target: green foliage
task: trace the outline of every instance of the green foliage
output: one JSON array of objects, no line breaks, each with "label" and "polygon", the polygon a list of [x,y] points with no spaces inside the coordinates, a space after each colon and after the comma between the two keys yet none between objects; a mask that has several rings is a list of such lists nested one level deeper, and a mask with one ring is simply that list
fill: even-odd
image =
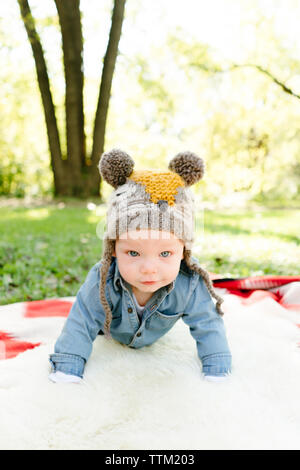
[{"label": "green foliage", "polygon": [[[186,129],[186,138],[195,142],[195,146],[201,147],[208,163],[208,177],[204,183],[205,187],[204,194],[210,200],[215,200],[236,192],[247,193],[248,199],[263,201],[265,199],[290,200],[299,198],[300,180],[296,170],[299,165],[300,146],[298,136],[300,99],[283,92],[282,88],[271,78],[254,67],[238,67],[225,61],[217,63],[209,48],[190,40],[178,38],[171,37],[169,43],[174,52],[174,58],[180,67],[186,70],[188,83],[195,101],[195,106],[201,109],[202,127],[197,137],[193,124]],[[292,57],[289,66],[291,73],[298,73],[299,66]],[[287,56],[280,56],[278,51],[278,63],[288,64]],[[250,63],[260,63],[253,52]],[[276,72],[279,68],[269,67]],[[185,36],[182,30],[181,37]],[[214,92],[212,86],[216,87]]]},{"label": "green foliage", "polygon": [[52,175],[50,166],[46,134],[40,98],[35,89],[35,84],[27,73],[21,71],[17,76],[13,64],[7,63],[5,69],[0,69],[0,79],[2,83],[1,94],[2,105],[0,109],[0,194],[21,197],[29,195],[46,195],[52,193]]},{"label": "green foliage", "polygon": [[[191,28],[176,27],[172,17],[157,15],[160,25],[151,24],[148,31],[140,24],[145,16],[151,16],[154,9],[144,0],[129,2],[120,53],[114,78],[107,125],[105,148],[120,146],[134,157],[137,167],[164,167],[177,152],[188,149],[195,151],[205,159],[207,171],[204,180],[195,186],[195,190],[203,199],[215,202],[250,200],[268,204],[298,204],[300,189],[299,99],[287,93],[268,76],[250,65],[261,65],[299,96],[299,52],[289,35],[288,27],[280,28],[287,18],[299,15],[299,6],[296,1],[277,2],[287,16],[281,19],[275,7],[267,2],[228,0],[226,8],[238,15],[240,27],[233,30],[238,48],[233,43],[228,50],[196,37]],[[51,171],[43,113],[29,44],[14,33],[23,26],[11,4],[11,16],[0,22],[0,60],[5,66],[0,68],[1,94],[0,121],[0,193],[19,196],[52,194],[53,175]],[[36,1],[32,3],[39,34],[44,45],[60,131],[64,128],[64,96],[61,40],[54,2],[51,11],[46,12]],[[99,19],[104,11],[109,21],[111,5],[108,0],[99,18],[92,13],[98,2],[89,2],[82,19],[86,22],[88,15],[93,16],[92,28],[84,28],[86,62],[100,63],[99,49],[105,50],[107,38]],[[91,148],[93,123],[101,70],[93,68],[94,74],[85,76],[85,97],[87,146]],[[214,17],[214,36],[228,40],[226,26],[220,31],[222,20]],[[134,49],[126,44],[134,35],[134,42],[142,42],[143,47]],[[151,45],[143,41],[154,27]],[[63,154],[66,154],[65,132],[61,132]],[[112,188],[103,183],[104,196],[107,197]],[[169,12],[163,1],[158,13]],[[165,33],[160,39],[155,36],[163,29]],[[90,47],[98,41],[100,45],[94,50]],[[94,39],[100,30],[102,38]]]},{"label": "green foliage", "polygon": [[7,164],[4,165],[3,162],[0,162],[0,195],[13,195],[17,197],[24,197],[25,193],[25,185],[23,179],[22,167],[20,163],[14,164],[12,160],[9,160]]}]

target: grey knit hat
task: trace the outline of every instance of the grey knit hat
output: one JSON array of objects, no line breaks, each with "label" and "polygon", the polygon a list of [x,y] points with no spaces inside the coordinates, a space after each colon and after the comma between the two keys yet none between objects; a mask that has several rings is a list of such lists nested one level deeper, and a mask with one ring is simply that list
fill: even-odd
[{"label": "grey knit hat", "polygon": [[194,197],[189,188],[203,177],[205,167],[202,159],[192,152],[183,152],[178,154],[169,162],[168,170],[134,170],[134,161],[125,151],[115,149],[102,154],[99,164],[99,170],[103,179],[115,189],[111,195],[108,203],[106,231],[104,235],[101,270],[100,297],[106,314],[105,333],[108,337],[112,315],[111,310],[106,298],[105,292],[106,280],[115,247],[115,242],[122,233],[132,230],[143,229],[161,230],[172,233],[184,242],[184,259],[188,267],[201,275],[210,293],[216,300],[216,307],[219,314],[223,315],[220,305],[224,301],[215,292],[208,272],[191,259],[194,239]]}]

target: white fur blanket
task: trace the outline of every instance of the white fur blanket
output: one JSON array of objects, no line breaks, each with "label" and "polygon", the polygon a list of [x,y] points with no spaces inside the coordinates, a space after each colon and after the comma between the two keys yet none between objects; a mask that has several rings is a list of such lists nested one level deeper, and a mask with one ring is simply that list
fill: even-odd
[{"label": "white fur blanket", "polygon": [[[53,309],[53,300],[39,302],[19,303],[0,307],[0,431],[0,449],[104,449],[108,450],[159,449],[300,449],[300,330],[297,325],[300,321],[300,282],[292,282],[280,288],[287,303],[294,304],[288,309],[269,296],[246,305],[242,298],[228,293],[225,289],[218,289],[225,299],[224,319],[233,357],[233,371],[226,383],[211,383],[203,380],[195,343],[186,325],[180,320],[170,332],[150,347],[135,350],[98,336],[95,341],[92,355],[87,364],[83,384],[54,384],[47,379],[50,369],[48,357],[66,319],[57,307]],[[61,299],[61,307],[67,300],[72,302],[74,298]]]}]

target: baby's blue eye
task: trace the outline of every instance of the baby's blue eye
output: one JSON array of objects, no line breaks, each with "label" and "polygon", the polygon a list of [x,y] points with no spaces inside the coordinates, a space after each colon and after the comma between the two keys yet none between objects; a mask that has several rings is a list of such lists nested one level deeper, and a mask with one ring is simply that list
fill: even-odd
[{"label": "baby's blue eye", "polygon": [[[161,252],[161,254],[166,253],[167,253],[167,254],[171,252],[168,251],[165,251]],[[169,256],[163,256],[165,258]]]},{"label": "baby's blue eye", "polygon": [[[131,250],[127,253],[131,254],[129,253],[134,253],[139,254],[135,251]],[[137,256],[132,256],[135,257]]]}]

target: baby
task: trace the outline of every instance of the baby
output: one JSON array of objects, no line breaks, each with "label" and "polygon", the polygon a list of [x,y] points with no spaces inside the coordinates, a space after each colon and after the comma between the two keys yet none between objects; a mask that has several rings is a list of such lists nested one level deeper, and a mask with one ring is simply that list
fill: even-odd
[{"label": "baby", "polygon": [[204,171],[203,160],[191,152],[180,153],[171,160],[168,171],[152,170],[133,170],[134,162],[128,154],[118,149],[102,154],[99,165],[101,177],[115,188],[110,198],[107,216],[107,230],[104,237],[102,258],[90,271],[84,283],[80,288],[62,331],[56,342],[54,354],[50,355],[52,371],[48,378],[54,382],[81,382],[85,365],[92,352],[92,344],[99,333],[133,348],[139,348],[152,344],[171,329],[180,317],[188,325],[192,336],[195,340],[204,378],[211,381],[223,381],[231,371],[231,355],[222,318],[221,304],[223,299],[216,294],[208,274],[192,256],[194,203],[194,198],[188,187],[202,178]]}]

